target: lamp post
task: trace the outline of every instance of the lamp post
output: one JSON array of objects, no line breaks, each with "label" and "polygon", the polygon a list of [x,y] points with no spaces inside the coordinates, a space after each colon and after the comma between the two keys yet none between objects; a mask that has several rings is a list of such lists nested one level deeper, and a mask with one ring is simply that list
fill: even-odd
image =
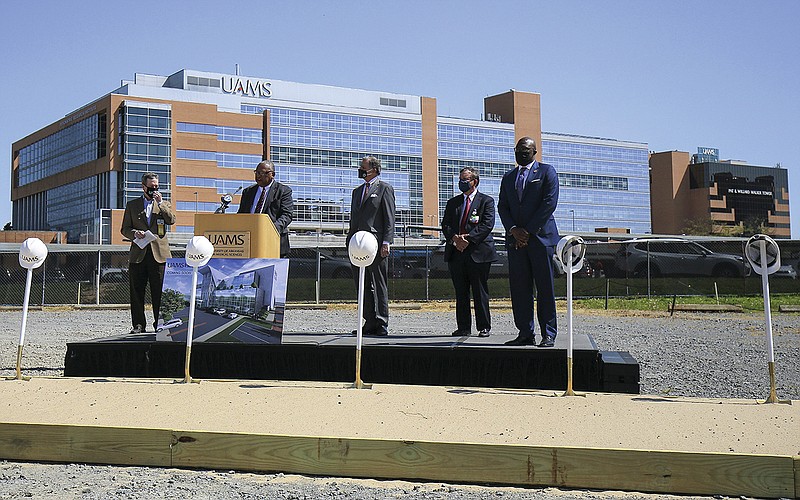
[{"label": "lamp post", "polygon": [[568,211],[571,213],[572,219],[572,231],[575,232],[575,210],[572,210],[572,209]]},{"label": "lamp post", "polygon": [[198,192],[196,191],[194,192],[195,200],[195,213],[199,212],[198,211]]}]

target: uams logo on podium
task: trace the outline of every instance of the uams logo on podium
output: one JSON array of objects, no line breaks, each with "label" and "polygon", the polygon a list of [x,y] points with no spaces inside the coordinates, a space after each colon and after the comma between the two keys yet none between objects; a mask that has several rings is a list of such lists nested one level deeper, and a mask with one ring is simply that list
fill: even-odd
[{"label": "uams logo on podium", "polygon": [[207,231],[203,234],[211,242],[214,247],[214,257],[229,258],[250,258],[250,231]]}]

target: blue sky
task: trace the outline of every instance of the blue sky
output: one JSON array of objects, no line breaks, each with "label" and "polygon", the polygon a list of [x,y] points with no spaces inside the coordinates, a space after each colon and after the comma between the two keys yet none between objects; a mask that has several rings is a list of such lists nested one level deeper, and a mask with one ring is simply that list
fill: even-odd
[{"label": "blue sky", "polygon": [[165,1],[110,2],[60,1],[3,2],[0,11],[5,27],[0,32],[0,110],[0,142],[6,150],[0,173],[4,194],[0,203],[0,224],[10,220],[10,144],[112,90],[136,72],[167,75],[182,68],[231,73],[238,62],[243,75],[436,97],[439,115],[479,119],[484,97],[513,89],[541,93],[543,130],[646,142],[652,151],[679,150],[694,153],[698,146],[719,148],[721,157],[769,167],[780,163],[789,170],[793,238],[800,238],[800,34],[800,1],[600,1],[584,2],[446,1],[226,2],[198,0],[191,2]]}]

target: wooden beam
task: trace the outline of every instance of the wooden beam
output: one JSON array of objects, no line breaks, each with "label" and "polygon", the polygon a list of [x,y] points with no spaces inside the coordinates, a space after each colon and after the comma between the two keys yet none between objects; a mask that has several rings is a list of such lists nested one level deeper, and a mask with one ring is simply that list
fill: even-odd
[{"label": "wooden beam", "polygon": [[510,484],[526,486],[551,486],[571,488],[610,489],[664,493],[742,495],[765,497],[789,497],[795,495],[795,477],[793,457],[715,453],[702,453],[507,445],[399,441],[391,440],[238,434],[203,432],[178,432],[175,440],[173,466],[208,468],[291,472],[305,474],[355,477],[411,479],[456,482]]},{"label": "wooden beam", "polygon": [[0,423],[0,459],[19,460],[268,471],[333,476],[424,480],[463,483],[484,483],[667,493],[767,497],[800,497],[800,457],[766,455],[611,449],[413,441],[303,436],[292,436],[50,424]]},{"label": "wooden beam", "polygon": [[794,456],[794,461],[795,483],[795,498],[800,498],[800,456]]},{"label": "wooden beam", "polygon": [[52,424],[0,423],[0,458],[11,460],[69,462],[132,465],[168,466],[171,462],[171,446],[173,433],[168,430]]}]

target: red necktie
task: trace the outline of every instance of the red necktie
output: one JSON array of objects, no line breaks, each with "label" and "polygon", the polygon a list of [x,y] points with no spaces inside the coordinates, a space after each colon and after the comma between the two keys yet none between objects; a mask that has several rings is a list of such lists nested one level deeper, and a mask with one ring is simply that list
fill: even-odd
[{"label": "red necktie", "polygon": [[465,206],[463,214],[461,218],[460,225],[459,234],[463,234],[466,233],[466,223],[468,219],[471,206],[471,200],[469,196],[465,196]]},{"label": "red necktie", "polygon": [[263,208],[265,200],[265,197],[267,190],[266,188],[262,188],[262,191],[259,199],[256,206],[254,213],[262,213]]}]

